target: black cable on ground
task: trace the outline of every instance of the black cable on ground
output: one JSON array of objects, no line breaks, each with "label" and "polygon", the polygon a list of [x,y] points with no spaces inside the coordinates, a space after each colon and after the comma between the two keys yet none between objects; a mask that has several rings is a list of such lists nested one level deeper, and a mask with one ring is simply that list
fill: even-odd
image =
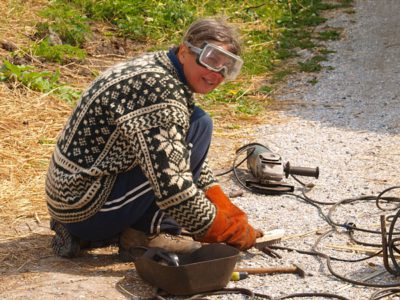
[{"label": "black cable on ground", "polygon": [[394,208],[389,208],[391,209],[381,207],[380,202],[382,199],[391,202],[400,202],[400,199],[397,197],[389,197],[383,198],[382,196],[388,192],[395,189],[400,189],[400,186],[392,186],[394,187],[390,187],[382,191],[376,198],[376,206],[383,211],[388,210],[392,210],[396,209],[400,207],[399,205],[393,209]]},{"label": "black cable on ground", "polygon": [[[191,297],[184,299],[187,300],[194,300],[207,299],[206,296],[226,295],[231,294],[240,294],[245,295],[249,297],[248,299],[254,299],[255,295],[256,294],[252,291],[248,289],[242,288],[226,288],[217,291],[207,292],[191,296]],[[262,295],[263,297],[261,298],[270,299],[274,299],[267,295]]]},{"label": "black cable on ground", "polygon": [[[236,156],[233,162],[232,169],[235,177],[237,181],[241,186],[247,190],[252,191],[250,192],[255,192],[255,191],[247,186],[240,178],[237,172],[237,168],[246,160],[252,155],[255,150],[255,146],[258,145],[262,146],[269,150],[268,148],[260,144],[256,143],[252,143],[252,144],[247,145],[240,148],[236,151]],[[238,158],[244,151],[247,151],[250,150],[250,153],[247,154],[245,158],[240,163],[236,164],[236,162]]]},{"label": "black cable on ground", "polygon": [[341,280],[347,282],[357,285],[380,288],[387,288],[400,287],[400,283],[392,284],[376,284],[363,282],[347,278],[335,272],[331,264],[331,257],[326,254],[316,250],[318,245],[326,236],[334,231],[334,228],[317,239],[311,251],[307,251],[290,248],[272,245],[268,247],[272,249],[279,249],[284,250],[295,251],[301,254],[304,254],[316,256],[326,259],[327,266],[330,273]]},{"label": "black cable on ground", "polygon": [[279,298],[275,298],[272,300],[280,300],[294,298],[317,297],[321,297],[335,299],[346,300],[350,300],[350,299],[339,295],[327,293],[300,293],[296,294],[293,294],[285,296]]},{"label": "black cable on ground", "polygon": [[[246,296],[250,299],[259,298],[273,300],[278,300],[298,298],[321,297],[333,299],[346,300],[351,300],[347,298],[339,295],[330,293],[316,292],[295,293],[276,298],[274,298],[268,295],[254,292],[248,289],[242,288],[227,288],[216,291],[214,291],[197,294],[183,300],[203,300],[208,299],[207,296],[215,296],[235,294],[241,294]],[[167,299],[160,295],[156,295],[153,299],[161,300],[165,300]]]},{"label": "black cable on ground", "polygon": [[285,194],[290,195],[300,199],[310,204],[316,208],[317,208],[318,212],[322,219],[328,223],[329,225],[333,226],[335,225],[327,215],[323,212],[321,207],[314,201],[310,201],[309,198],[310,197],[305,197],[297,194],[291,193],[287,193]]},{"label": "black cable on ground", "polygon": [[[338,202],[326,202],[314,200],[306,195],[306,189],[307,185],[301,181],[295,176],[291,174],[290,176],[303,186],[302,196],[289,192],[282,192],[281,194],[291,195],[303,200],[317,208],[321,217],[331,226],[335,226],[342,227],[348,230],[353,230],[376,234],[381,234],[380,231],[366,229],[357,227],[352,224],[340,224],[333,221],[331,215],[337,206],[350,203],[357,201],[375,201],[379,209],[386,210],[379,205],[380,201],[395,202],[400,202],[400,199],[395,197],[383,197],[384,194],[389,191],[400,187],[400,186],[392,187],[382,192],[377,196],[360,196],[362,197],[344,199]],[[240,177],[236,169],[245,162],[254,152],[256,146],[260,146],[271,152],[269,148],[259,143],[251,143],[241,147],[236,151],[236,155],[231,169],[217,175],[220,176],[233,172],[238,183],[245,189],[255,193],[261,193],[253,188],[247,186]],[[332,208],[329,210],[328,215],[325,215],[322,210],[318,205],[332,205]],[[238,164],[236,162],[241,154],[246,151],[250,152]],[[353,242],[355,240],[353,235]],[[394,234],[400,234],[399,232]]]},{"label": "black cable on ground", "polygon": [[372,294],[369,300],[377,300],[381,299],[386,298],[389,296],[398,295],[400,295],[400,289],[396,288],[390,288],[388,289],[380,290]]},{"label": "black cable on ground", "polygon": [[372,243],[361,241],[355,238],[354,235],[354,230],[349,228],[348,233],[350,240],[356,244],[369,247],[382,248],[382,244]]},{"label": "black cable on ground", "polygon": [[398,210],[398,211],[393,218],[393,219],[389,228],[387,242],[387,247],[389,251],[389,256],[394,267],[395,267],[394,274],[395,275],[400,275],[400,266],[396,259],[396,254],[399,254],[400,251],[397,246],[400,240],[400,238],[393,238],[395,227],[395,225],[398,220],[400,216],[400,210]]},{"label": "black cable on ground", "polygon": [[[294,193],[286,192],[278,193],[283,194],[291,195],[304,201],[312,205],[317,209],[319,214],[333,229],[329,232],[318,238],[311,251],[295,250],[300,253],[312,255],[326,259],[327,266],[330,273],[341,280],[357,285],[381,288],[389,288],[387,292],[398,291],[395,287],[400,287],[400,283],[392,284],[376,284],[363,282],[347,278],[335,272],[332,267],[330,260],[350,262],[356,262],[366,260],[378,255],[383,252],[385,257],[387,251],[395,270],[390,273],[400,276],[400,265],[397,263],[395,255],[400,253],[400,238],[394,238],[395,234],[399,236],[400,232],[395,232],[395,225],[400,215],[400,209],[397,213],[391,220],[390,228],[388,234],[382,227],[382,231],[357,227],[356,224],[349,223],[341,224],[334,221],[332,215],[338,206],[352,203],[356,201],[375,201],[377,207],[383,211],[393,210],[400,207],[400,198],[384,196],[387,192],[396,189],[400,189],[400,186],[394,186],[384,190],[377,196],[363,196],[355,198],[350,198],[335,202],[329,202],[317,201],[311,198],[306,195],[306,188],[310,186],[305,184],[296,177],[291,175],[293,179],[303,186],[302,196]],[[358,244],[376,247],[383,247],[383,250],[377,251],[376,253],[365,258],[354,260],[347,260],[331,257],[326,254],[316,250],[318,245],[326,235],[334,231],[337,227],[344,228],[348,231],[350,239]],[[252,192],[263,194],[263,193],[246,185],[240,178],[237,173],[237,168],[245,161],[246,161],[255,150],[255,146],[261,146],[268,150],[269,148],[257,143],[253,143],[242,147],[236,151],[236,156],[233,163],[232,169],[222,174],[233,172],[237,181],[244,188]],[[354,236],[354,231],[358,231],[373,234],[379,234],[387,240],[386,249],[382,245],[369,243],[357,240]],[[248,151],[247,155],[238,165],[236,162],[238,158],[244,151]],[[332,205],[327,214],[324,213],[320,205]],[[271,249],[279,249],[294,250],[286,247],[270,246]],[[381,205],[384,201],[388,204],[396,204],[389,208],[385,208]],[[338,296],[332,295],[340,299],[345,299]],[[278,299],[288,299],[287,296]],[[380,298],[370,298],[373,299],[382,299]]]},{"label": "black cable on ground", "polygon": [[358,201],[376,201],[376,197],[374,196],[360,196],[362,197],[352,198],[348,198],[341,200],[337,202],[329,209],[328,214],[327,216],[330,221],[330,224],[347,229],[348,230],[360,231],[368,233],[377,234],[381,234],[381,231],[376,230],[372,230],[355,226],[354,225],[356,224],[341,224],[333,221],[332,216],[333,212],[335,211],[337,207],[341,205],[348,204]]}]

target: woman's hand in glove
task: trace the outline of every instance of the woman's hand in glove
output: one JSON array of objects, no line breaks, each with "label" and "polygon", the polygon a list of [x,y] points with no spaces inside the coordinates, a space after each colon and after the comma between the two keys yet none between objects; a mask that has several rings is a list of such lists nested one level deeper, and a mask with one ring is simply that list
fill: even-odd
[{"label": "woman's hand in glove", "polygon": [[232,203],[228,197],[224,193],[219,185],[215,185],[206,191],[205,194],[208,199],[213,202],[217,209],[217,214],[211,226],[206,233],[206,234],[197,240],[210,243],[215,242],[224,242],[241,250],[246,250],[253,247],[258,237],[262,236],[262,232],[253,228],[248,222],[246,214],[240,209]]}]

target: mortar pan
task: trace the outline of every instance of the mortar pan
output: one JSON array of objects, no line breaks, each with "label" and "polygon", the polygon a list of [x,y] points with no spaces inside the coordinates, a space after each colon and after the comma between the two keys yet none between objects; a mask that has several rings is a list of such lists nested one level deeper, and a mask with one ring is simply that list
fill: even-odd
[{"label": "mortar pan", "polygon": [[154,260],[154,254],[161,248],[150,248],[141,256],[135,262],[136,269],[140,277],[149,283],[167,292],[172,295],[179,296],[191,295],[204,292],[222,289],[227,285],[231,277],[237,261],[239,257],[239,250],[230,246],[223,244],[208,244],[200,248],[189,254],[179,254],[179,266],[171,266],[162,261],[158,261]]}]

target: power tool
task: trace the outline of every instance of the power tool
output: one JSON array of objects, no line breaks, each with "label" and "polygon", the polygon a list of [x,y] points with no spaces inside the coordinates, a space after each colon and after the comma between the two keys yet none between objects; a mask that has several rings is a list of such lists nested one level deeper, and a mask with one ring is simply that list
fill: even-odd
[{"label": "power tool", "polygon": [[[242,186],[251,191],[264,194],[274,194],[285,193],[294,191],[294,186],[289,184],[284,181],[284,178],[288,178],[290,175],[298,181],[293,175],[297,175],[318,178],[319,176],[319,167],[314,168],[291,166],[289,162],[283,163],[282,158],[268,147],[258,143],[251,143],[239,148],[236,152],[236,157],[232,167],[236,178]],[[237,172],[237,167],[244,162],[244,160],[247,160],[247,167],[254,178],[253,180],[246,180],[244,184]],[[236,162],[240,155],[246,151],[246,158],[238,164]]]}]

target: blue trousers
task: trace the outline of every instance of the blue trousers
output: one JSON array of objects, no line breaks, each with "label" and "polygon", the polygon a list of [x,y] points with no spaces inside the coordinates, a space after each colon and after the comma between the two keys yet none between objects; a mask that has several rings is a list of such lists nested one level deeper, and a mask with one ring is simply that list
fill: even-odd
[{"label": "blue trousers", "polygon": [[[165,232],[173,234],[179,234],[181,230],[180,226],[174,220],[159,209],[155,201],[155,196],[149,182],[139,167],[136,167],[129,171],[118,175],[108,201],[103,206],[101,210],[93,216],[86,220],[75,223],[67,223],[63,224],[71,234],[85,241],[98,241],[111,239],[117,235],[126,228],[130,227],[144,232],[147,234],[155,234],[161,232]],[[190,158],[190,167],[193,174],[193,178],[195,182],[198,180],[204,160],[206,159],[211,141],[213,127],[211,118],[201,109],[196,106],[190,120],[190,125],[187,137],[186,142],[192,146]]]}]

